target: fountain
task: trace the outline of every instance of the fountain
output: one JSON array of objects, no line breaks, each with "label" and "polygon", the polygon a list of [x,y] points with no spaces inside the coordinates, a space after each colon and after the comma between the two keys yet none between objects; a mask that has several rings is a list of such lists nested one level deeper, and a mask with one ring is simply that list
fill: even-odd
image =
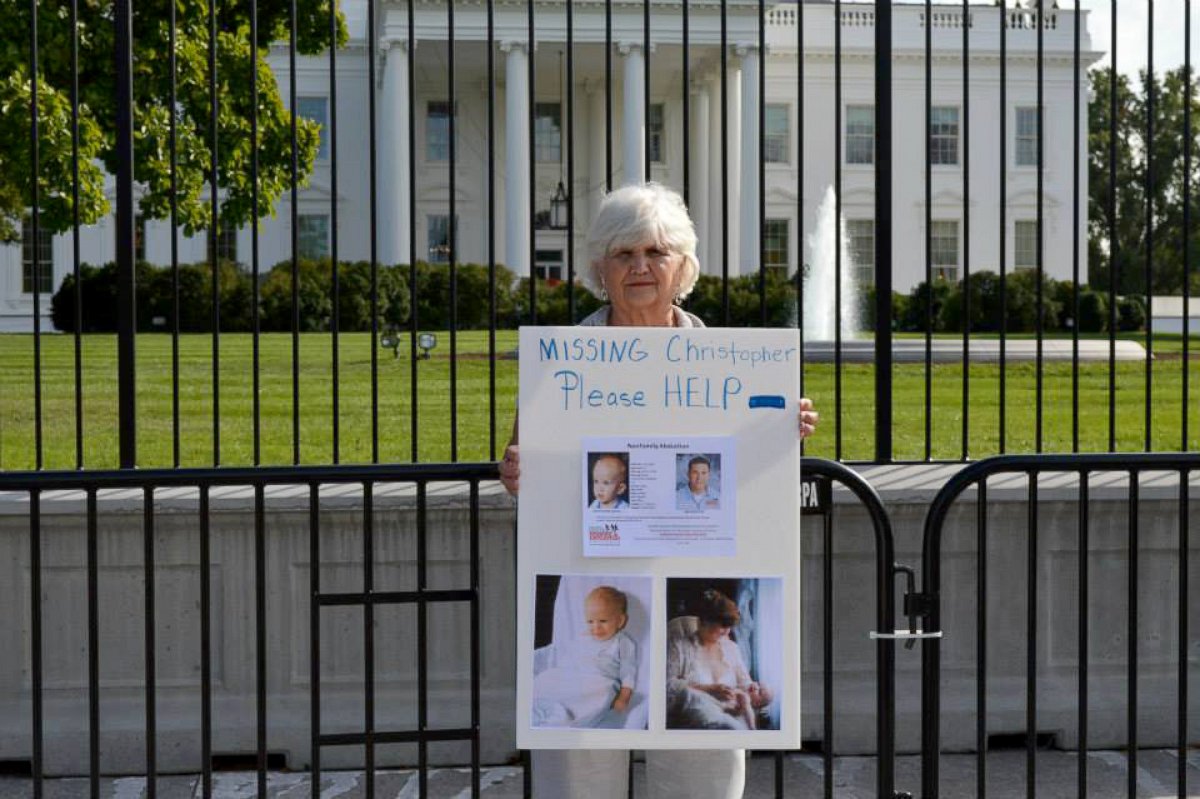
[{"label": "fountain", "polygon": [[[815,231],[807,239],[812,258],[804,279],[804,336],[806,341],[833,341],[838,328],[839,316],[835,311],[835,277],[838,268],[836,251],[840,225],[837,216],[836,197],[834,187],[829,185],[818,208]],[[842,229],[840,268],[841,280],[840,313],[840,330],[843,339],[853,339],[859,336],[858,313],[858,291],[855,278],[855,269],[846,238]]]},{"label": "fountain", "polygon": [[[817,210],[815,231],[807,237],[812,259],[804,276],[803,325],[805,358],[812,362],[832,362],[837,354],[845,362],[871,363],[876,357],[874,337],[860,332],[858,315],[860,299],[853,260],[843,229],[840,250],[840,314],[835,312],[835,276],[838,272],[836,237],[843,225],[838,224],[835,189],[829,186]],[[928,358],[934,362],[962,362],[963,343],[960,337],[938,336],[926,344],[924,338],[894,338],[892,344],[893,362],[898,363],[922,363]],[[1000,358],[1000,342],[994,337],[976,337],[969,341],[969,352],[972,362],[997,362]],[[1038,349],[1036,340],[1010,337],[1005,343],[1005,357],[1012,361],[1035,360]],[[1048,361],[1070,362],[1075,356],[1073,342],[1066,339],[1043,339],[1042,358]],[[1078,358],[1085,361],[1101,361],[1109,358],[1109,342],[1101,340],[1084,339],[1079,342]],[[1145,361],[1147,351],[1133,340],[1118,340],[1115,354],[1116,360]],[[835,340],[840,319],[841,344]]]}]

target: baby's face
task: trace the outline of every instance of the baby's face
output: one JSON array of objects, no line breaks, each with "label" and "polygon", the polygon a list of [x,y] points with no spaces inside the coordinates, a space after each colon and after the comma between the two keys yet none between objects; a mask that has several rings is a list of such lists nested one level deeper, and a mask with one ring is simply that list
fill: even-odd
[{"label": "baby's face", "polygon": [[612,638],[626,624],[626,617],[614,603],[601,596],[590,596],[585,603],[585,618],[589,635],[595,640],[602,641]]},{"label": "baby's face", "polygon": [[603,505],[611,505],[625,489],[625,472],[624,467],[619,460],[612,458],[601,458],[594,463],[593,470],[593,495]]}]

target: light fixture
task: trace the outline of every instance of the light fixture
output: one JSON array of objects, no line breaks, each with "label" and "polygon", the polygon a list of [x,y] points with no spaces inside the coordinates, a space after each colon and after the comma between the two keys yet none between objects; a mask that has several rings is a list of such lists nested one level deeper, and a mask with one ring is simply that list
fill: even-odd
[{"label": "light fixture", "polygon": [[420,333],[418,337],[418,345],[422,351],[421,356],[422,359],[430,359],[430,351],[437,346],[437,336],[433,333],[425,332],[427,333]]},{"label": "light fixture", "polygon": [[399,333],[395,328],[390,327],[384,331],[380,339],[380,347],[392,350],[394,359],[399,357],[399,347],[401,340]]},{"label": "light fixture", "polygon": [[567,228],[569,199],[566,193],[563,182],[560,180],[557,185],[556,191],[551,199],[550,228],[560,230]]}]

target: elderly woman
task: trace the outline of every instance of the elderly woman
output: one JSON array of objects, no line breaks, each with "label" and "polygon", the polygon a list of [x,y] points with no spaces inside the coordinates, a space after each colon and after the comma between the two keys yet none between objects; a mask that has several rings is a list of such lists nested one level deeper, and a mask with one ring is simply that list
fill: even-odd
[{"label": "elderly woman", "polygon": [[[696,232],[681,196],[670,189],[653,183],[623,187],[604,197],[588,236],[589,267],[584,282],[609,303],[579,323],[586,326],[704,327],[702,320],[679,307],[678,302],[689,294],[699,276]],[[656,799],[736,799],[742,796],[745,776],[744,753],[740,750],[647,752],[648,794]],[[617,750],[548,750],[533,752],[533,795],[539,799],[606,799],[626,796],[628,752]],[[500,466],[501,481],[512,495],[518,494],[520,473],[517,425]],[[813,433],[818,418],[809,399],[799,400],[799,433],[802,438]]]}]

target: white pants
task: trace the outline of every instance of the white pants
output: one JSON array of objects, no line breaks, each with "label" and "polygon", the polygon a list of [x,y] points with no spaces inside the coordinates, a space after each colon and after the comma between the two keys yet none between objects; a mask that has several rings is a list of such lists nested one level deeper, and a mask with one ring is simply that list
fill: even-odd
[{"label": "white pants", "polygon": [[[646,752],[648,799],[742,799],[745,780],[745,759],[743,750],[652,750]],[[623,750],[533,750],[532,755],[532,796],[536,799],[623,799],[627,798],[629,751]]]}]

